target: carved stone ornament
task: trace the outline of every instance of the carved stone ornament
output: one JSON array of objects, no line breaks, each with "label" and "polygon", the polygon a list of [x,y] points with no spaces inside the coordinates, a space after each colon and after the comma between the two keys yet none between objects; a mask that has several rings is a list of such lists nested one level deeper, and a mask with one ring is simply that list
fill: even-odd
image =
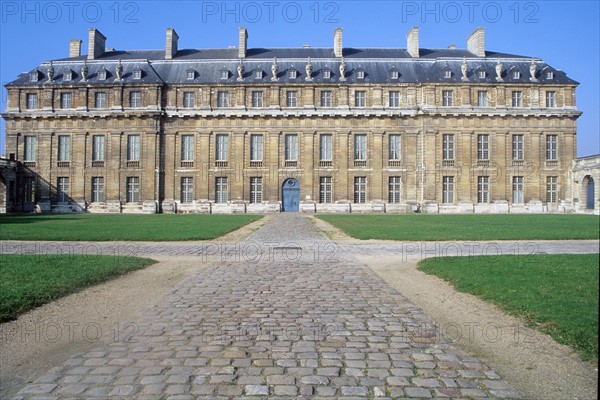
[{"label": "carved stone ornament", "polygon": [[277,80],[278,70],[278,66],[276,57],[275,59],[274,57],[273,62],[271,68],[272,76],[272,80]]},{"label": "carved stone ornament", "polygon": [[122,79],[123,72],[123,68],[121,62],[121,61],[119,58],[119,62],[116,68],[116,76],[118,80]]},{"label": "carved stone ornament", "polygon": [[468,66],[466,62],[467,61],[463,59],[463,63],[461,65],[462,80],[468,80],[467,74],[468,70]]},{"label": "carved stone ornament", "polygon": [[47,73],[49,81],[53,81],[54,75],[54,68],[52,62],[53,61],[50,61],[50,65],[47,70]]},{"label": "carved stone ornament", "polygon": [[342,58],[342,61],[339,67],[340,77],[342,80],[346,79],[346,67],[345,60],[346,59]]},{"label": "carved stone ornament", "polygon": [[244,75],[245,69],[243,64],[240,59],[240,61],[237,67],[238,80],[242,80],[244,79]]},{"label": "carved stone ornament", "polygon": [[499,59],[495,67],[496,77],[497,80],[501,80],[502,78],[502,74],[503,64],[499,62]]},{"label": "carved stone ornament", "polygon": [[313,67],[312,66],[311,59],[309,56],[308,59],[307,63],[305,67],[306,76],[306,80],[311,80],[312,78]]},{"label": "carved stone ornament", "polygon": [[88,75],[88,68],[87,63],[88,62],[84,61],[84,65],[82,66],[81,71],[82,80],[87,81]]}]

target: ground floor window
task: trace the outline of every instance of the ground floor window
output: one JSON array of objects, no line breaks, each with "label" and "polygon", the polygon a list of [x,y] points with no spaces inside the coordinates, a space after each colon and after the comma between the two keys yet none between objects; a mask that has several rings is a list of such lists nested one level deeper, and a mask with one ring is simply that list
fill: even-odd
[{"label": "ground floor window", "polygon": [[261,203],[262,201],[263,196],[262,181],[262,177],[251,177],[250,180],[250,203]]},{"label": "ground floor window", "polygon": [[57,180],[57,201],[60,202],[66,202],[68,201],[69,193],[69,178],[67,177],[58,177]]},{"label": "ground floor window", "polygon": [[91,181],[92,189],[92,202],[104,202],[104,178],[102,177],[92,177],[92,183]]},{"label": "ground floor window", "polygon": [[389,203],[400,203],[401,185],[401,177],[397,176],[393,176],[395,177],[389,177],[389,195],[388,199]]},{"label": "ground floor window", "polygon": [[444,176],[443,179],[443,197],[442,202],[445,203],[454,203],[454,176]]},{"label": "ground floor window", "polygon": [[215,180],[215,203],[227,203],[228,199],[228,177],[216,177]]},{"label": "ground floor window", "polygon": [[558,177],[554,176],[549,176],[548,175],[546,184],[547,188],[547,202],[550,203],[554,203],[558,201]]},{"label": "ground floor window", "polygon": [[140,184],[139,177],[128,177],[126,181],[127,188],[126,189],[126,203],[135,202],[140,202]]},{"label": "ground floor window", "polygon": [[367,178],[365,177],[355,177],[354,180],[354,203],[366,203],[367,182]]},{"label": "ground floor window", "polygon": [[513,198],[512,200],[514,204],[520,204],[524,203],[524,177],[522,176],[515,176],[514,175],[512,184],[513,188]]},{"label": "ground floor window", "polygon": [[332,177],[320,177],[320,186],[319,199],[319,203],[332,203]]},{"label": "ground floor window", "polygon": [[193,178],[191,177],[182,177],[181,180],[181,194],[180,199],[181,203],[191,203],[193,200]]},{"label": "ground floor window", "polygon": [[489,203],[489,191],[490,187],[489,176],[479,176],[478,179],[478,187],[477,202],[480,203]]},{"label": "ground floor window", "polygon": [[35,196],[36,186],[35,177],[25,177],[24,184],[24,201],[30,203],[35,201]]}]

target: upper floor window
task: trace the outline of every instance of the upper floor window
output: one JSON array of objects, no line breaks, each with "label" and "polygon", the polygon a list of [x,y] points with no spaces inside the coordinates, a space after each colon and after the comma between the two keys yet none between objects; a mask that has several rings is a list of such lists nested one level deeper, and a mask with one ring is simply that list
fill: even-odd
[{"label": "upper floor window", "polygon": [[186,108],[191,108],[195,107],[195,93],[193,92],[184,92],[183,95],[183,107]]},{"label": "upper floor window", "polygon": [[358,69],[356,72],[356,78],[359,79],[364,79],[365,77],[365,71],[361,69]]},{"label": "upper floor window", "polygon": [[331,77],[331,70],[327,69],[325,69],[322,71],[322,75],[324,79],[330,79]]},{"label": "upper floor window", "polygon": [[401,158],[401,135],[397,134],[392,134],[390,135],[389,136],[389,160],[400,160]]},{"label": "upper floor window", "polygon": [[445,70],[444,73],[444,78],[448,79],[452,77],[452,71],[450,70]]},{"label": "upper floor window", "polygon": [[320,161],[331,161],[332,159],[332,135],[328,134],[323,134],[321,135],[320,136]]},{"label": "upper floor window", "polygon": [[481,134],[477,136],[477,159],[481,161],[485,161],[489,160],[489,135],[485,134]]},{"label": "upper floor window", "polygon": [[181,135],[181,161],[187,162],[194,161],[195,155],[195,144],[194,135]]},{"label": "upper floor window", "polygon": [[70,148],[71,140],[70,136],[65,135],[62,135],[58,136],[58,148],[57,161],[69,161],[70,159]]},{"label": "upper floor window", "polygon": [[139,91],[133,91],[131,92],[130,93],[130,107],[133,108],[141,107],[141,92]]},{"label": "upper floor window", "polygon": [[367,160],[367,134],[356,134],[354,137],[354,161],[363,161]]},{"label": "upper floor window", "polygon": [[366,107],[366,91],[357,91],[359,90],[355,91],[355,107]]},{"label": "upper floor window", "polygon": [[196,75],[196,74],[195,70],[191,69],[187,69],[189,70],[186,70],[186,78],[187,80],[191,80],[195,79]]},{"label": "upper floor window", "polygon": [[229,71],[227,70],[220,70],[220,79],[223,80],[228,79],[229,77]]},{"label": "upper floor window", "polygon": [[263,71],[259,69],[255,71],[255,78],[258,79],[262,79],[263,77]]},{"label": "upper floor window", "polygon": [[95,95],[95,102],[94,104],[95,108],[106,108],[107,105],[106,100],[106,93],[104,92],[96,92]]},{"label": "upper floor window", "polygon": [[225,91],[218,91],[217,96],[217,107],[222,108],[230,107],[229,106],[229,92]]},{"label": "upper floor window", "polygon": [[26,108],[29,109],[36,109],[38,105],[38,98],[37,94],[33,93],[28,93],[26,96]]},{"label": "upper floor window", "polygon": [[107,71],[105,69],[101,69],[98,73],[98,80],[106,80],[107,78]]},{"label": "upper floor window", "polygon": [[250,161],[263,161],[263,135],[257,134],[253,134],[250,138]]},{"label": "upper floor window", "polygon": [[477,94],[477,105],[480,107],[487,107],[488,105],[488,100],[487,91],[478,91]]},{"label": "upper floor window", "polygon": [[522,92],[520,91],[513,91],[512,94],[512,107],[522,107]]},{"label": "upper floor window", "polygon": [[400,105],[400,92],[398,91],[390,91],[389,94],[389,107],[399,107]]},{"label": "upper floor window", "polygon": [[285,137],[285,161],[297,161],[298,157],[298,136],[295,134],[286,134]]},{"label": "upper floor window", "polygon": [[134,134],[127,136],[127,161],[140,161],[141,141],[140,135]]},{"label": "upper floor window", "polygon": [[555,92],[553,91],[547,91],[546,94],[546,107],[551,108],[552,108],[556,107],[555,98]]},{"label": "upper floor window", "polygon": [[522,161],[524,158],[524,137],[522,134],[512,135],[512,159],[515,161]]},{"label": "upper floor window", "polygon": [[478,76],[481,80],[482,79],[486,78],[486,72],[483,70],[479,70],[478,72]]},{"label": "upper floor window", "polygon": [[399,71],[395,70],[391,70],[390,73],[390,78],[395,80],[398,79],[399,79]]},{"label": "upper floor window", "polygon": [[289,107],[296,107],[298,106],[297,101],[297,92],[295,91],[287,91],[286,94],[286,106]]},{"label": "upper floor window", "polygon": [[293,69],[290,69],[288,72],[288,78],[291,79],[296,79],[297,77],[297,70]]},{"label": "upper floor window", "polygon": [[547,71],[546,74],[546,79],[550,80],[554,78],[554,74],[553,71]]},{"label": "upper floor window", "polygon": [[71,81],[73,78],[73,74],[72,70],[68,69],[69,70],[65,71],[63,78],[64,81]]},{"label": "upper floor window", "polygon": [[61,108],[66,109],[68,109],[72,107],[71,100],[71,93],[61,93],[60,100],[60,102]]},{"label": "upper floor window", "polygon": [[263,92],[261,91],[253,91],[252,94],[252,107],[254,107],[259,108],[264,106],[263,97]]},{"label": "upper floor window", "polygon": [[226,134],[220,134],[216,135],[216,161],[227,161],[228,159],[228,148],[229,136]]},{"label": "upper floor window", "polygon": [[33,136],[25,136],[24,139],[24,149],[23,160],[27,162],[31,162],[36,161],[37,141],[37,137]]},{"label": "upper floor window", "polygon": [[102,135],[94,135],[92,138],[92,161],[104,161],[105,147],[105,137]]},{"label": "upper floor window", "polygon": [[138,68],[136,70],[135,68],[132,74],[133,79],[141,79],[142,77],[142,70]]},{"label": "upper floor window", "polygon": [[515,79],[520,79],[520,75],[521,77],[520,71],[512,71],[512,78]]},{"label": "upper floor window", "polygon": [[443,139],[442,137],[443,142],[442,146],[443,156],[443,160],[454,160],[455,156],[454,151],[454,135],[452,134],[443,134]]},{"label": "upper floor window", "polygon": [[323,107],[331,107],[332,105],[332,92],[327,90],[323,90],[325,91],[321,91],[320,98],[320,106]]},{"label": "upper floor window", "polygon": [[442,92],[443,102],[443,106],[447,107],[451,107],[453,104],[453,91],[451,90],[443,90]]},{"label": "upper floor window", "polygon": [[546,138],[546,159],[549,161],[554,161],[558,160],[558,136],[556,135],[547,135]]},{"label": "upper floor window", "polygon": [[39,71],[35,70],[29,74],[29,81],[32,82],[38,82],[39,78]]}]

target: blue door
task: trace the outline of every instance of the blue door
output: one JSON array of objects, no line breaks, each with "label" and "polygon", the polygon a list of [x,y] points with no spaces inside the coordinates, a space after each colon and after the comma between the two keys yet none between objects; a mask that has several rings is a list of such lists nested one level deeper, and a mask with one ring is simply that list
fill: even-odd
[{"label": "blue door", "polygon": [[299,211],[300,193],[300,187],[299,182],[295,179],[289,179],[284,182],[282,187],[283,209],[284,212],[295,212]]},{"label": "blue door", "polygon": [[589,210],[593,210],[595,205],[595,183],[592,177],[589,177],[587,185],[586,207]]}]

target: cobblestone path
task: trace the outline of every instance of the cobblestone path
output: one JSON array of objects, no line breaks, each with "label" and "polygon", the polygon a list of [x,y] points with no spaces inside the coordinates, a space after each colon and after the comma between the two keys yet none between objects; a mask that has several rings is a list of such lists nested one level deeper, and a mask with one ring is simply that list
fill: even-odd
[{"label": "cobblestone path", "polygon": [[[226,247],[223,260],[208,259],[205,267],[176,285],[166,301],[153,305],[129,336],[77,355],[51,370],[18,393],[17,399],[227,399],[239,398],[300,399],[334,398],[343,399],[394,398],[517,398],[519,394],[511,391],[498,375],[477,359],[455,348],[438,334],[429,318],[369,269],[354,260],[351,253],[334,245],[306,218],[298,214],[281,214],[238,245]],[[214,254],[223,250],[218,247],[210,249]]]}]

